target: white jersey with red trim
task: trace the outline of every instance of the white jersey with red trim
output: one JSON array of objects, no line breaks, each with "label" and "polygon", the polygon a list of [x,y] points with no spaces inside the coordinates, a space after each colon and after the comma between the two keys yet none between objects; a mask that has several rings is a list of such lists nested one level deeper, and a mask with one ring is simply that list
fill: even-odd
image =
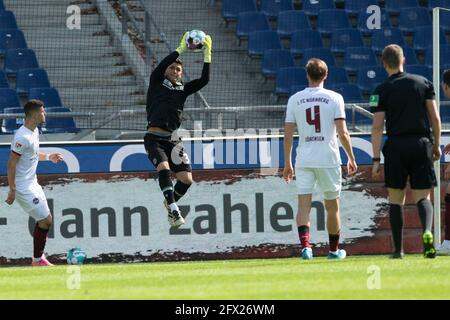
[{"label": "white jersey with red trim", "polygon": [[11,151],[21,156],[17,164],[16,169],[16,187],[17,191],[22,192],[29,190],[32,186],[37,184],[37,180],[36,171],[39,159],[39,133],[37,128],[33,131],[22,125],[15,134],[11,146]]},{"label": "white jersey with red trim", "polygon": [[341,166],[341,160],[335,122],[336,119],[345,119],[345,108],[343,96],[335,92],[319,87],[310,87],[291,96],[288,102],[285,123],[296,123],[299,134],[299,143],[297,148],[296,167],[315,168],[329,168]]}]

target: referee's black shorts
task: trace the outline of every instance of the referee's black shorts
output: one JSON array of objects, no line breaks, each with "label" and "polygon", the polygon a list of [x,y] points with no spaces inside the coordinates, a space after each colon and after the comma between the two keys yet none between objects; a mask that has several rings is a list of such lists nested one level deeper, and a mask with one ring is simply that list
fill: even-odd
[{"label": "referee's black shorts", "polygon": [[406,136],[400,136],[396,137],[389,137],[384,146],[382,151],[385,158],[385,184],[387,188],[401,189],[405,189],[409,177],[411,189],[429,189],[437,185],[436,177],[433,165],[433,144],[428,137]]},{"label": "referee's black shorts", "polygon": [[167,161],[171,170],[176,173],[181,172],[192,172],[192,168],[188,156],[183,147],[181,140],[177,141],[171,140],[171,137],[162,137],[148,133],[144,136],[144,145],[150,161],[151,161],[155,168],[162,162]]}]

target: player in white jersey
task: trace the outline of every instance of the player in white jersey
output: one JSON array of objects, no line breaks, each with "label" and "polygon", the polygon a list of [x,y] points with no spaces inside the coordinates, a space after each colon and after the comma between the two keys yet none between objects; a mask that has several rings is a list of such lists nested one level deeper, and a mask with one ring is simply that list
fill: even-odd
[{"label": "player in white jersey", "polygon": [[33,234],[34,253],[33,255],[32,266],[53,266],[45,257],[44,250],[48,232],[52,223],[52,217],[44,194],[42,188],[38,183],[36,173],[36,169],[39,161],[51,160],[54,163],[58,163],[64,158],[59,154],[52,154],[50,155],[39,152],[39,134],[37,126],[45,122],[45,115],[44,104],[38,100],[30,100],[24,105],[25,119],[25,123],[17,130],[12,141],[7,173],[8,177],[9,191],[7,198],[5,202],[10,205],[16,200],[19,205],[37,222]]},{"label": "player in white jersey", "polygon": [[327,227],[330,242],[329,259],[343,259],[347,255],[344,249],[338,249],[340,230],[339,200],[341,188],[341,162],[337,134],[348,158],[347,168],[349,176],[357,172],[357,167],[352,149],[350,137],[345,123],[345,109],[343,97],[338,93],[324,89],[323,85],[328,73],[326,62],[314,58],[309,60],[306,66],[309,87],[291,96],[288,102],[285,122],[284,149],[285,167],[282,175],[288,184],[295,174],[292,165],[292,155],[293,137],[296,126],[298,128],[299,140],[295,164],[295,172],[298,191],[298,202],[297,223],[303,259],[312,259],[313,255],[310,246],[310,238],[309,231],[310,221],[309,217],[311,206],[313,189],[317,183],[324,195],[327,214]]}]

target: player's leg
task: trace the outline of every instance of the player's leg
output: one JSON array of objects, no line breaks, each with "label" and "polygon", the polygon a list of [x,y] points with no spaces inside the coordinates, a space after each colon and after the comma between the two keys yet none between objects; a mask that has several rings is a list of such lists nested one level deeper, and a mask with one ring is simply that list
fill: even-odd
[{"label": "player's leg", "polygon": [[433,214],[433,205],[430,200],[431,188],[437,185],[436,175],[434,169],[432,156],[433,152],[433,145],[428,138],[422,138],[417,141],[417,147],[414,153],[410,155],[411,162],[410,169],[410,183],[414,200],[417,206],[419,215],[423,230],[423,237],[424,257],[429,258],[434,258],[436,254],[436,251],[434,247],[434,241],[432,232]]},{"label": "player's leg", "polygon": [[52,224],[52,217],[47,202],[47,200],[41,186],[36,185],[29,188],[32,189],[23,193],[18,191],[16,194],[16,199],[19,205],[37,222],[33,231],[33,253],[32,266],[52,266],[52,264],[46,259],[44,254],[48,233]]},{"label": "player's leg", "polygon": [[189,158],[183,147],[183,143],[179,142],[178,141],[171,151],[171,166],[172,170],[176,173],[177,183],[175,184],[174,191],[175,201],[177,201],[184,196],[192,184],[193,182],[192,173],[192,169]]},{"label": "player's leg", "polygon": [[338,248],[340,236],[341,227],[339,202],[342,183],[342,172],[340,167],[334,168],[326,168],[316,169],[316,176],[319,187],[324,195],[325,208],[327,212],[327,229],[329,236],[329,250],[328,259],[344,259],[346,256],[346,250]]},{"label": "player's leg", "polygon": [[437,250],[438,255],[450,255],[450,184],[447,185],[447,186],[445,198],[445,202],[444,223],[444,240]]},{"label": "player's leg", "polygon": [[391,228],[392,236],[394,247],[394,252],[391,258],[402,258],[403,254],[403,214],[405,199],[405,189],[388,188],[389,202],[389,217]]},{"label": "player's leg", "polygon": [[298,196],[298,207],[296,220],[301,249],[301,255],[303,259],[308,260],[313,259],[313,253],[310,244],[310,214],[312,198],[312,192],[316,183],[316,179],[313,170],[309,168],[296,168],[295,171]]},{"label": "player's leg", "polygon": [[174,187],[174,194],[175,200],[176,202],[184,196],[192,184],[193,182],[192,176],[192,172],[185,171],[181,171],[176,173],[177,182]]},{"label": "player's leg", "polygon": [[151,134],[147,133],[144,139],[144,145],[148,155],[149,159],[156,168],[158,175],[158,179],[159,185],[165,199],[164,204],[168,212],[168,218],[170,226],[175,226],[173,216],[175,215],[181,217],[178,206],[175,201],[169,161],[170,153],[170,149],[167,144],[171,144],[169,140],[164,140]]}]

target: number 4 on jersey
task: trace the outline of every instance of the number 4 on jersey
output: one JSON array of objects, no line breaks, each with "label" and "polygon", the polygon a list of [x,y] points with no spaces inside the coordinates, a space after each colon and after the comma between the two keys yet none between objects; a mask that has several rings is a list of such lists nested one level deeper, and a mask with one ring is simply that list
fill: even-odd
[{"label": "number 4 on jersey", "polygon": [[306,109],[306,120],[309,125],[311,125],[315,126],[315,131],[316,133],[320,133],[321,132],[320,113],[320,106],[318,105],[316,106],[314,106],[314,119],[312,115],[312,110],[313,108]]}]

